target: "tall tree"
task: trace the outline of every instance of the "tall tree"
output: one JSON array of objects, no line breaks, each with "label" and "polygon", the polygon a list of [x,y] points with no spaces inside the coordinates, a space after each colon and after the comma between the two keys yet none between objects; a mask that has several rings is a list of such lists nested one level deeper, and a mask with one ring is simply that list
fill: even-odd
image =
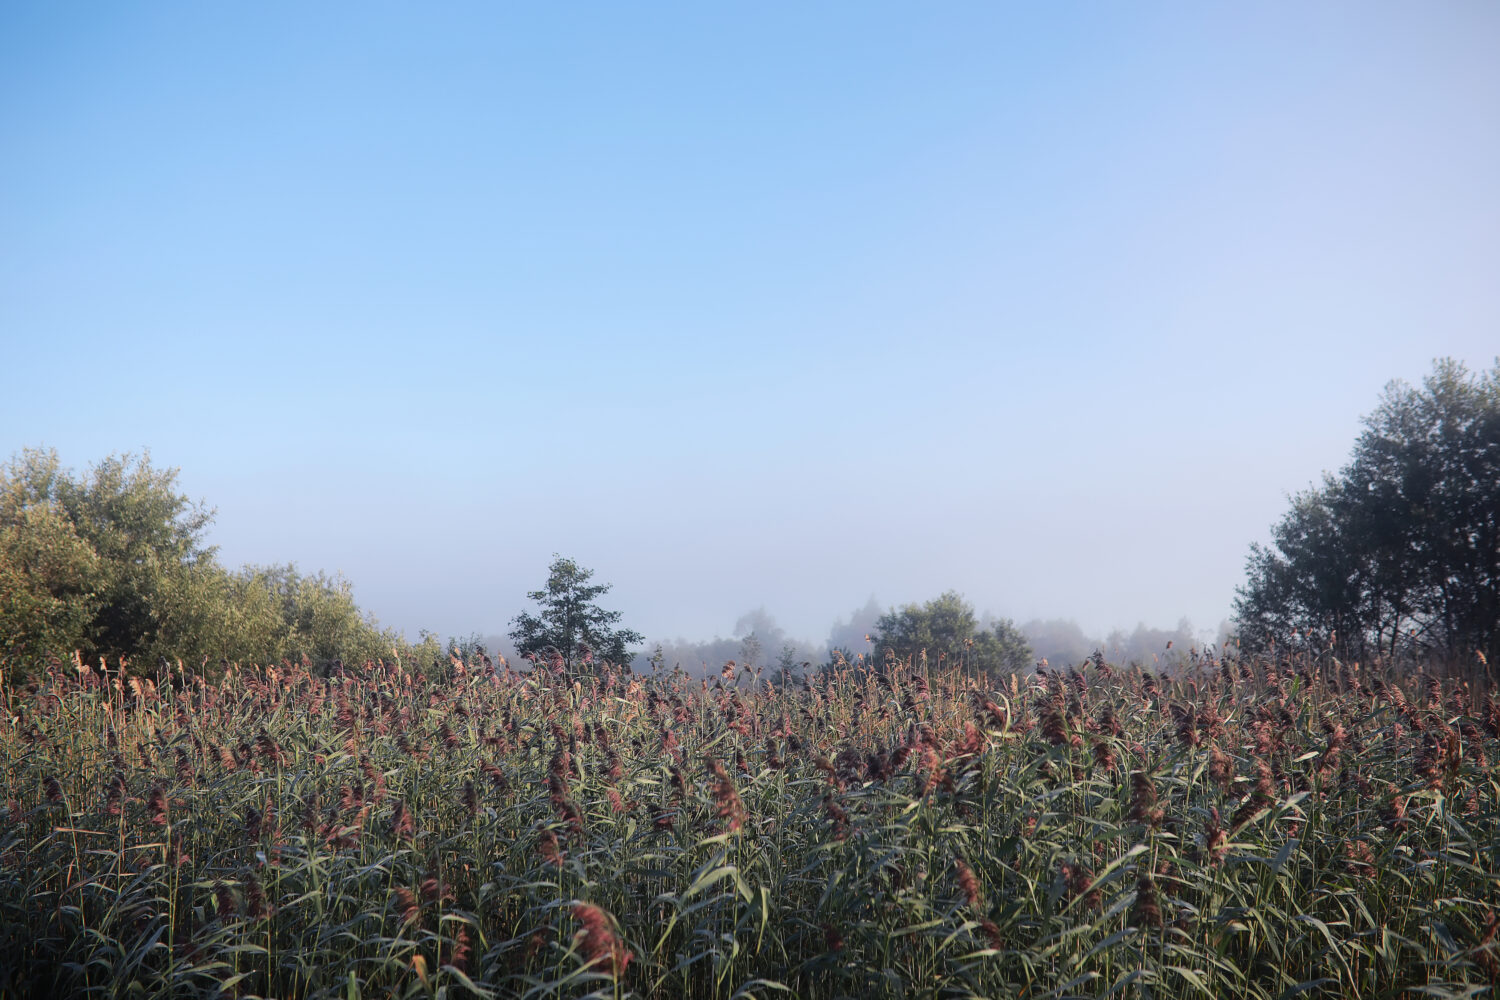
[{"label": "tall tree", "polygon": [[1440,360],[1420,390],[1401,382],[1390,383],[1355,445],[1348,465],[1336,476],[1325,476],[1322,485],[1297,494],[1287,515],[1272,530],[1272,546],[1252,545],[1245,584],[1239,589],[1234,611],[1242,638],[1256,645],[1307,631],[1353,655],[1402,652],[1435,654],[1458,660],[1480,652],[1493,663],[1500,655],[1500,360],[1491,372],[1475,376],[1454,360]]},{"label": "tall tree", "polygon": [[1026,640],[1008,619],[997,619],[990,629],[981,628],[972,606],[953,590],[923,604],[909,604],[879,617],[875,627],[875,656],[881,659],[888,652],[898,659],[927,655],[932,662],[942,658],[988,674],[1024,670],[1032,664],[1032,652]]},{"label": "tall tree", "polygon": [[514,627],[509,634],[521,655],[546,658],[556,654],[569,672],[592,666],[601,660],[617,664],[628,663],[633,656],[628,646],[644,641],[644,636],[632,630],[617,627],[623,613],[603,610],[594,601],[611,589],[610,585],[588,583],[594,571],[580,567],[574,560],[556,556],[550,566],[546,589],[528,592],[528,598],[539,605],[538,613],[522,612],[511,621]]}]

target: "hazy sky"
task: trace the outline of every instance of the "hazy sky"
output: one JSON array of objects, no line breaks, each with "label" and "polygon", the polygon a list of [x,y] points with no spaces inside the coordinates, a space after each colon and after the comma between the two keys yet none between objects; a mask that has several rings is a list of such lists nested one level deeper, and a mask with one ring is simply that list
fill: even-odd
[{"label": "hazy sky", "polygon": [[790,633],[815,639],[872,594],[889,606],[957,588],[983,612],[1074,617],[1090,630],[1188,618],[1209,629],[1227,614],[1248,548],[1322,470],[1339,468],[1387,379],[1419,381],[1441,354],[1487,368],[1500,352],[1500,5],[1489,3],[880,4],[5,4],[0,7],[0,453],[46,444],[78,470],[109,453],[144,448],[219,510],[212,536],[227,564],[284,562],[345,573],[382,623],[449,634],[504,630],[557,551],[595,569],[629,624],[652,636],[727,634],[743,611],[764,604]]}]

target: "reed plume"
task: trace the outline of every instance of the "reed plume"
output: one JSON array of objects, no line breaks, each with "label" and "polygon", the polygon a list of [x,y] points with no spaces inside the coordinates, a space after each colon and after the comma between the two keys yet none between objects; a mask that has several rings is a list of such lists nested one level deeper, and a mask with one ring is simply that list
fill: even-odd
[{"label": "reed plume", "polygon": [[580,936],[579,946],[585,957],[587,966],[617,979],[623,975],[633,956],[620,940],[613,927],[613,919],[606,911],[594,904],[580,902],[573,906],[573,915],[583,926]]},{"label": "reed plume", "polygon": [[716,806],[717,815],[725,822],[726,829],[733,832],[740,831],[746,817],[746,811],[730,776],[718,760],[710,759],[707,767],[713,779],[711,793]]},{"label": "reed plume", "polygon": [[1129,920],[1132,925],[1141,928],[1161,928],[1164,923],[1155,881],[1150,874],[1143,870],[1138,875],[1136,889],[1136,897],[1130,912]]}]

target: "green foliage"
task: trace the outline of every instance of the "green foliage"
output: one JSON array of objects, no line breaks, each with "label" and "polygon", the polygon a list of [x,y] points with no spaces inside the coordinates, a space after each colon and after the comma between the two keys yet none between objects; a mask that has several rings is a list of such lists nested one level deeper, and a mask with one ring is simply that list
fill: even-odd
[{"label": "green foliage", "polygon": [[111,456],[96,464],[81,481],[65,477],[56,480],[56,493],[75,528],[99,557],[99,605],[85,638],[84,654],[99,656],[143,655],[151,658],[187,652],[183,647],[203,631],[213,610],[205,592],[212,586],[212,574],[194,570],[212,567],[213,550],[202,545],[202,537],[213,517],[213,512],[176,491],[177,469],[152,469],[148,456]]},{"label": "green foliage", "polygon": [[991,675],[1027,669],[1032,663],[1032,652],[1025,639],[1008,619],[997,620],[990,628],[982,628],[971,606],[957,592],[949,591],[924,604],[910,604],[883,615],[876,623],[875,647],[878,658],[889,655],[900,661],[926,654],[931,663],[943,659],[965,665],[968,669]]},{"label": "green foliage", "polygon": [[201,544],[201,536],[213,514],[175,491],[176,470],[153,470],[148,457],[110,456],[79,479],[62,469],[55,451],[28,449],[0,471],[0,581],[8,634],[7,655],[24,659],[79,650],[88,657],[153,656],[177,651],[202,626],[204,577],[196,568],[212,561],[212,551]]},{"label": "green foliage", "polygon": [[30,496],[27,479],[7,477],[0,479],[0,659],[7,661],[36,661],[51,651],[77,648],[100,601],[95,591],[100,561],[91,546],[81,538],[55,498]]},{"label": "green foliage", "polygon": [[75,650],[90,662],[125,658],[154,666],[159,660],[264,662],[305,657],[321,662],[342,658],[360,661],[389,656],[400,638],[379,628],[358,611],[348,581],[322,574],[302,576],[291,566],[225,571],[203,540],[213,512],[176,491],[177,471],[152,468],[148,455],[107,457],[79,478],[62,468],[54,450],[25,450],[0,471],[0,657],[9,665],[33,666],[49,657],[68,658]]},{"label": "green foliage", "polygon": [[558,656],[566,670],[571,672],[581,667],[593,667],[601,658],[605,663],[626,664],[634,657],[628,646],[644,641],[644,636],[632,630],[617,628],[623,613],[602,610],[593,602],[609,591],[610,585],[589,584],[593,571],[580,567],[573,560],[554,555],[545,590],[528,592],[528,598],[539,605],[539,613],[523,612],[513,619],[510,635],[520,655],[542,658]]},{"label": "green foliage", "polygon": [[228,615],[218,635],[221,646],[213,652],[229,661],[250,662],[306,658],[318,663],[339,659],[360,662],[389,658],[402,643],[393,631],[383,631],[361,612],[354,600],[351,583],[341,576],[324,574],[302,575],[291,565],[270,567],[248,567],[223,577]]},{"label": "green foliage", "polygon": [[1255,646],[1309,631],[1353,655],[1404,653],[1462,659],[1481,651],[1493,662],[1500,654],[1500,361],[1487,375],[1473,376],[1459,363],[1440,360],[1420,391],[1397,381],[1388,386],[1379,407],[1368,416],[1349,463],[1338,476],[1325,476],[1322,485],[1296,495],[1286,516],[1272,530],[1271,546],[1253,546],[1235,607],[1241,638]]}]

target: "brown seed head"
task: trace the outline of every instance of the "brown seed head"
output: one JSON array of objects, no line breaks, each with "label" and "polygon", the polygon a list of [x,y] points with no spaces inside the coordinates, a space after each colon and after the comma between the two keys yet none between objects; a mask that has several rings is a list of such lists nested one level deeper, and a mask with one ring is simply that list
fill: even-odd
[{"label": "brown seed head", "polygon": [[217,918],[221,921],[228,921],[238,916],[238,906],[233,892],[223,881],[215,882],[214,893]]},{"label": "brown seed head", "polygon": [[148,793],[147,802],[148,815],[154,825],[167,825],[167,818],[168,804],[165,789],[159,783],[152,786]]},{"label": "brown seed head", "polygon": [[587,903],[576,903],[573,908],[574,916],[583,926],[579,941],[579,947],[586,959],[586,966],[595,967],[616,979],[623,974],[633,957],[614,932],[612,919],[607,912],[595,905]]},{"label": "brown seed head", "polygon": [[1163,922],[1155,881],[1150,875],[1143,871],[1138,875],[1136,891],[1137,895],[1130,913],[1130,923],[1139,928],[1162,928]]},{"label": "brown seed head", "polygon": [[968,904],[971,908],[979,906],[980,901],[980,889],[977,877],[970,866],[960,858],[954,860],[958,883]]},{"label": "brown seed head", "polygon": [[726,821],[727,830],[740,831],[746,817],[746,812],[731,778],[721,763],[713,758],[709,760],[709,770],[713,778],[712,795],[717,807],[717,815]]},{"label": "brown seed head", "polygon": [[406,887],[396,887],[393,891],[396,909],[400,916],[402,925],[414,924],[419,920],[421,909],[416,894]]}]

